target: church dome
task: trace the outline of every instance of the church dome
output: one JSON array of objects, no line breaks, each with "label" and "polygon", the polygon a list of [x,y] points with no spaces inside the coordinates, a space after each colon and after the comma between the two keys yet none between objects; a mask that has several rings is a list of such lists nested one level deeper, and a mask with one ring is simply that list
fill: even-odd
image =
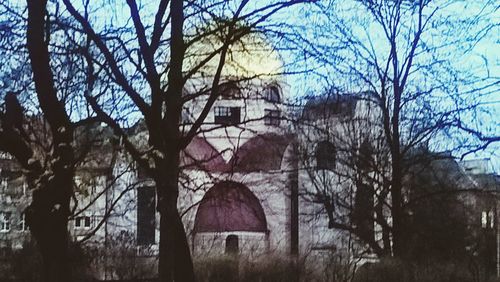
[{"label": "church dome", "polygon": [[199,206],[196,214],[194,230],[196,233],[203,232],[225,232],[236,231],[259,232],[267,232],[267,224],[265,214],[261,205],[257,197],[244,185],[240,183],[229,181],[224,181],[216,184],[205,194]]},{"label": "church dome", "polygon": [[[255,78],[266,81],[275,80],[277,75],[283,72],[283,63],[279,55],[266,40],[263,35],[259,34],[251,33],[232,43],[226,55],[225,63],[222,70],[221,81],[240,80],[244,80],[250,78]],[[184,65],[186,73],[195,66],[199,65],[202,61],[206,59],[223,45],[222,36],[216,35],[212,35],[202,39],[188,47],[186,51],[186,57]],[[192,77],[196,80],[202,79],[210,82],[216,72],[220,58],[220,52],[198,70],[197,74]]]}]

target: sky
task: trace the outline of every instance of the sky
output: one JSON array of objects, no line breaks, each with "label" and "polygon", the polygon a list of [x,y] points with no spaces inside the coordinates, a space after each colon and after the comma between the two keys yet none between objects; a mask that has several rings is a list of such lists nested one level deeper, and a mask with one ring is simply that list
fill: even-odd
[{"label": "sky", "polygon": [[[482,98],[484,107],[489,113],[470,118],[478,127],[489,131],[493,134],[500,134],[500,95],[498,81],[500,81],[500,48],[499,44],[500,30],[499,25],[485,33],[480,30],[479,34],[486,36],[461,55],[456,56],[451,65],[459,71],[466,71],[472,75],[483,77],[488,76],[497,81],[497,85],[490,94]],[[332,24],[336,23],[329,18],[325,20],[325,14],[318,14],[317,5],[298,5],[275,15],[270,22],[280,28],[283,23],[299,26],[299,32],[304,32],[303,36],[320,45],[334,45],[338,42],[328,42],[329,38],[341,39],[333,33],[322,36],[321,32],[330,30]],[[291,97],[297,97],[317,93],[324,87],[325,77],[332,81],[339,81],[339,75],[331,70],[335,68],[322,66],[313,60],[308,59],[306,63],[295,65],[290,71],[299,71],[312,68],[316,71],[314,75],[301,73],[287,77]],[[363,23],[354,25],[353,32],[357,34],[372,35],[374,49],[381,54],[387,53],[387,48],[380,33],[373,21],[364,17],[366,13],[358,8],[354,1],[323,1],[319,3],[333,3],[332,10],[328,10],[329,16],[333,15],[337,16],[342,20],[348,21],[355,17]],[[477,18],[477,26],[500,22],[500,10],[484,10],[479,6],[486,1],[452,1],[454,4],[444,8],[440,7],[438,20],[436,24],[446,23],[450,16],[457,14],[467,19]],[[130,22],[128,16],[128,9],[123,5],[116,5],[114,13],[108,13],[106,9],[99,10],[96,14],[95,23],[99,25],[104,25]],[[490,158],[497,173],[500,173],[500,145],[496,143],[489,146],[486,150],[474,155],[468,155],[467,158]],[[279,53],[286,66],[295,63],[297,58],[293,52],[283,50]],[[443,33],[430,34],[425,38],[428,43],[438,42],[450,37]],[[146,5],[148,1],[139,1],[143,18],[151,17],[153,11]],[[452,44],[450,46],[440,49],[444,52],[458,52],[456,46]],[[269,1],[250,1],[249,9]],[[342,64],[342,53],[332,52],[331,57],[339,56],[338,60]],[[477,16],[486,14],[488,19],[484,22]],[[367,30],[361,27],[367,25]],[[436,4],[444,1],[435,1]],[[80,1],[72,1],[76,4]],[[467,32],[466,28],[461,32]],[[436,7],[431,7],[431,11]]]},{"label": "sky", "polygon": [[[421,42],[428,46],[440,46],[437,52],[419,54],[417,64],[427,61],[434,62],[444,58],[448,61],[440,65],[442,74],[453,73],[458,79],[456,92],[463,96],[480,101],[480,110],[474,115],[464,113],[464,119],[484,132],[488,135],[500,136],[500,25],[491,25],[500,22],[500,9],[492,0],[485,9],[484,1],[434,1],[434,6],[430,6],[426,15],[434,14],[428,30],[423,33]],[[350,30],[366,45],[373,48],[379,59],[389,54],[390,48],[379,24],[369,17],[367,12],[353,1],[332,1],[333,5],[328,8],[327,12],[318,14],[317,10],[297,8],[294,12],[296,24],[304,26],[303,31],[314,44],[327,46],[321,51],[331,57],[339,55],[339,59],[327,62],[337,65],[324,67],[324,59],[319,63],[311,59],[299,66],[306,68],[313,68],[319,74],[315,76],[301,74],[290,76],[288,80],[291,86],[293,96],[302,96],[306,94],[317,94],[324,86],[325,77],[331,82],[341,84],[343,79],[336,71],[343,69],[339,66],[353,64],[344,55],[344,51],[331,51],[335,46],[335,41],[343,41],[331,26],[340,23],[347,25],[354,23]],[[500,174],[500,143],[493,143],[486,150],[467,155],[464,159],[489,158],[495,171]],[[439,74],[430,78],[429,73],[417,72],[410,77],[416,81],[426,82],[432,87],[440,78]],[[439,147],[446,149],[450,147],[449,139],[439,140]],[[455,156],[461,156],[466,150],[453,151]],[[446,96],[449,89],[441,90],[440,95]],[[436,5],[445,2],[452,3],[445,7]],[[293,57],[284,55],[285,64]],[[454,137],[463,139],[466,135],[460,134]],[[406,41],[402,40],[398,45],[403,47]],[[311,23],[317,25],[311,31]],[[490,87],[482,89],[486,84]]]}]

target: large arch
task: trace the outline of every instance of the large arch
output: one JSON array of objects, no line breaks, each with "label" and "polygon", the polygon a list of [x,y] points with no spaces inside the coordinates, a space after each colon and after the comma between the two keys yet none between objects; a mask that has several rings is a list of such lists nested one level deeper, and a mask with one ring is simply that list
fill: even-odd
[{"label": "large arch", "polygon": [[260,202],[254,194],[243,184],[231,181],[224,181],[216,184],[206,193],[199,206],[196,215],[194,228],[194,232],[226,232],[237,231],[260,232],[267,232],[267,224],[265,214]]}]

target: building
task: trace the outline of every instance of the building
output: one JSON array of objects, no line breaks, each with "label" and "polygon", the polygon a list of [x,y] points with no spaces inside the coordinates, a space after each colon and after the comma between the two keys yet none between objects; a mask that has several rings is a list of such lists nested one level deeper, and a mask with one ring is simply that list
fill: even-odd
[{"label": "building", "polygon": [[[220,94],[200,131],[183,153],[181,159],[183,169],[180,181],[179,209],[183,219],[194,259],[202,263],[216,259],[238,258],[240,270],[259,263],[281,260],[288,264],[301,264],[312,273],[327,280],[338,270],[334,267],[374,260],[375,244],[386,246],[391,243],[373,216],[387,217],[387,207],[374,200],[379,196],[376,188],[383,184],[384,172],[377,174],[371,165],[375,162],[388,168],[387,149],[380,137],[381,126],[377,123],[379,112],[362,99],[366,93],[348,94],[330,93],[310,98],[301,110],[299,123],[291,123],[288,118],[295,115],[287,105],[289,89],[284,78],[277,75],[262,75],[255,79],[239,80],[240,76],[251,77],[259,73],[277,73],[280,66],[279,59],[266,49],[260,49],[258,56],[243,55],[239,61],[230,61],[221,85]],[[96,124],[93,135],[101,136],[75,176],[74,212],[69,227],[74,240],[98,251],[94,259],[94,271],[98,279],[107,280],[140,277],[147,278],[155,275],[159,236],[154,184],[120,147],[120,140],[114,139],[107,128]],[[0,163],[0,248],[20,249],[29,236],[21,213],[29,202],[30,195],[20,169],[8,155],[1,154]],[[471,224],[480,223],[489,239],[496,228],[497,201],[469,196],[463,199],[473,207],[482,206],[481,213],[471,216]],[[498,189],[498,177],[470,168],[469,164],[463,164],[466,169],[455,168],[453,172],[476,188]],[[187,130],[202,110],[207,97],[199,96],[185,106],[181,128]],[[139,120],[128,132],[137,144],[146,144],[147,132]],[[186,87],[186,93],[203,86],[206,81],[200,78]],[[240,65],[249,65],[253,67],[241,70]],[[209,63],[205,72],[211,74],[211,67]],[[365,238],[364,243],[357,239],[361,236]],[[263,45],[255,39],[257,47]]]}]

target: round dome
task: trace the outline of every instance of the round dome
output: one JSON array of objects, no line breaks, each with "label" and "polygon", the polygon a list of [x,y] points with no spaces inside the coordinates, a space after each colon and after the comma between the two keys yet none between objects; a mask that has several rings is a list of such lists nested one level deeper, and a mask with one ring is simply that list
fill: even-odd
[{"label": "round dome", "polygon": [[273,133],[268,133],[255,136],[243,144],[237,151],[229,163],[228,169],[237,172],[250,172],[261,171],[278,170],[280,169],[285,150],[291,140],[290,136],[280,135]]},{"label": "round dome", "polygon": [[[248,78],[271,78],[272,75],[275,79],[276,74],[282,73],[283,64],[277,52],[267,43],[262,35],[251,33],[232,43],[226,55],[225,63],[222,72],[222,80],[236,80]],[[211,35],[200,40],[187,48],[184,66],[186,72],[190,71],[193,67],[198,65],[206,59],[223,45],[223,41],[222,36],[215,35]],[[198,71],[194,78],[211,78],[216,72],[220,58],[220,52],[212,58],[201,68]]]},{"label": "round dome", "polygon": [[240,183],[229,181],[223,181],[215,185],[206,193],[199,206],[196,214],[194,232],[218,232],[237,231],[260,232],[267,232],[267,224],[264,211],[257,197],[244,185]]}]

